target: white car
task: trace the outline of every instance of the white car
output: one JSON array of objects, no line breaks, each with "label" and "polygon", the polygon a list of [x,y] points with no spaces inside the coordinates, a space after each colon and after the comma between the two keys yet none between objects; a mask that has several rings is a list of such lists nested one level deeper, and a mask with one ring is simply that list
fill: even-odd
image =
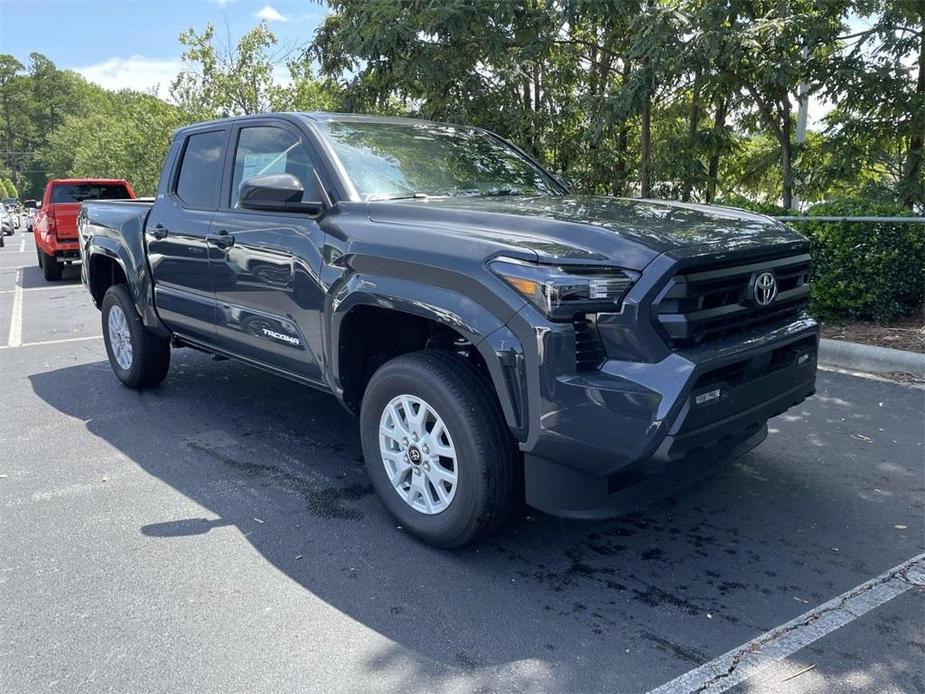
[{"label": "white car", "polygon": [[17,226],[12,210],[1,203],[0,204],[0,229],[4,235],[12,235],[16,226]]}]

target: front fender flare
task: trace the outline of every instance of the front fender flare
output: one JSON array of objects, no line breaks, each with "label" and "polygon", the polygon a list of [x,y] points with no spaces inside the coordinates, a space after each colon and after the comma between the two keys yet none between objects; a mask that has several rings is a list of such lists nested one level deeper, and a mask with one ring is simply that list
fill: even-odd
[{"label": "front fender flare", "polygon": [[329,360],[330,380],[335,393],[342,396],[343,392],[339,361],[340,333],[343,322],[352,309],[361,306],[368,306],[410,314],[444,325],[458,333],[475,347],[485,362],[507,424],[518,440],[524,440],[526,416],[526,383],[522,345],[505,324],[516,311],[516,307],[511,307],[511,316],[499,317],[471,298],[458,292],[423,284],[410,280],[356,274],[326,299],[325,352],[333,357]]}]

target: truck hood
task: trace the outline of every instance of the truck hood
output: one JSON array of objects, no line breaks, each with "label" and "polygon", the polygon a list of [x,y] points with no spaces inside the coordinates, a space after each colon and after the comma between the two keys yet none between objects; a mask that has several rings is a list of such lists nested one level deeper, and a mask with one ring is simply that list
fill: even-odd
[{"label": "truck hood", "polygon": [[778,222],[764,216],[730,208],[664,201],[587,196],[490,197],[461,196],[453,197],[369,202],[369,216],[372,221],[413,226],[426,226],[445,233],[493,240],[503,248],[534,254],[539,261],[616,262],[629,269],[641,269],[659,254],[669,252],[685,255],[738,251],[785,244],[805,246],[805,238]]}]

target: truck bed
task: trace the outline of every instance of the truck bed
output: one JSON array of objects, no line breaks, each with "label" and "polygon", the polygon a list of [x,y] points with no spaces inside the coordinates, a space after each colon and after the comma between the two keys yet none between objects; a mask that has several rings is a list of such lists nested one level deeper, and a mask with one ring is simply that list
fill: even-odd
[{"label": "truck bed", "polygon": [[154,198],[107,201],[89,201],[82,203],[77,223],[82,264],[82,280],[90,288],[98,307],[102,297],[92,286],[88,259],[92,253],[109,258],[121,268],[145,325],[149,327],[158,323],[153,307],[153,295],[146,256],[144,231],[148,216],[154,204]]},{"label": "truck bed", "polygon": [[83,239],[91,236],[114,237],[133,235],[143,237],[144,227],[147,217],[154,203],[154,198],[140,198],[129,200],[101,201],[89,201],[82,203],[78,219],[78,228]]}]

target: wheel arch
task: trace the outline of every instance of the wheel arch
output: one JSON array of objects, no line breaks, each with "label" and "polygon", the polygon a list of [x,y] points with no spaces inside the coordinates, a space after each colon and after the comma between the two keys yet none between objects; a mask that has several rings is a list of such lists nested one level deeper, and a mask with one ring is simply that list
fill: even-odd
[{"label": "wheel arch", "polygon": [[351,281],[354,291],[346,291],[330,303],[326,330],[329,376],[334,390],[349,410],[358,412],[363,392],[375,368],[388,359],[412,351],[433,347],[463,353],[487,373],[509,428],[518,440],[526,439],[526,383],[522,345],[501,319],[473,300],[456,292],[403,280],[354,277]]},{"label": "wheel arch", "polygon": [[88,243],[84,255],[87,266],[87,285],[96,306],[100,308],[105,291],[115,284],[122,283],[126,284],[136,309],[141,317],[144,325],[161,337],[168,337],[170,333],[157,316],[154,305],[150,276],[148,272],[146,258],[141,258],[140,262],[134,262],[126,247],[113,238],[101,236],[93,236]]}]

